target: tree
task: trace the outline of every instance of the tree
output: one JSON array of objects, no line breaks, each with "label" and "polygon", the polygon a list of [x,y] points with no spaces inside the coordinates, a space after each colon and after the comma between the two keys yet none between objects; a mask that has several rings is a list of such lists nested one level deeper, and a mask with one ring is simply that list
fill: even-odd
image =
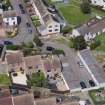
[{"label": "tree", "polygon": [[72,28],[69,26],[65,26],[67,27],[62,28],[61,32],[64,34],[66,34],[72,31]]},{"label": "tree", "polygon": [[39,71],[37,72],[32,74],[31,77],[30,76],[27,82],[28,86],[42,87],[46,87],[47,81],[45,77],[43,72]]},{"label": "tree", "polygon": [[86,48],[87,46],[87,42],[86,44],[85,40],[83,36],[78,36],[74,38],[73,38],[72,42],[73,40],[73,48],[75,48],[77,50],[82,50]]},{"label": "tree", "polygon": [[99,40],[95,40],[95,41],[91,43],[90,48],[92,50],[96,49],[99,45],[100,47],[101,42]]},{"label": "tree", "polygon": [[34,41],[38,47],[42,47],[43,45],[42,41],[36,36],[35,35]]},{"label": "tree", "polygon": [[81,8],[82,12],[86,14],[91,13],[91,7],[89,1],[90,0],[82,0]]}]

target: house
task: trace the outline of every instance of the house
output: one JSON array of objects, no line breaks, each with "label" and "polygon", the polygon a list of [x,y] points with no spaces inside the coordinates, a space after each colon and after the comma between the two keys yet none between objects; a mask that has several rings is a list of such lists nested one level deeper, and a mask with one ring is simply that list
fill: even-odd
[{"label": "house", "polygon": [[102,18],[98,17],[95,17],[97,18],[94,18],[90,20],[86,23],[83,24],[79,26],[74,29],[73,29],[71,37],[76,37],[82,35],[83,35],[85,40],[88,41],[93,40],[96,36],[101,34],[101,33],[105,32],[105,18],[100,19]]},{"label": "house", "polygon": [[25,66],[23,54],[21,51],[7,51],[6,58],[6,63],[8,66],[8,72],[13,72],[11,71],[17,72],[21,70],[25,70]]},{"label": "house", "polygon": [[13,104],[10,105],[35,105],[33,94],[29,93],[31,94],[26,94],[18,95],[13,97]]},{"label": "house", "polygon": [[10,77],[11,75],[12,84],[23,86],[27,86],[27,80],[26,73],[24,71],[21,71],[17,72],[11,72]]},{"label": "house", "polygon": [[46,6],[45,8],[45,6],[41,0],[31,0],[31,2],[33,6],[33,7],[35,10],[36,14],[39,18],[41,24],[38,28],[39,32],[43,37],[56,34],[60,33],[60,23],[55,20],[54,19],[50,13],[48,11]]},{"label": "house", "polygon": [[6,30],[13,31],[16,27],[18,24],[16,11],[14,10],[7,10],[9,11],[4,11],[3,14],[3,23]]},{"label": "house", "polygon": [[93,5],[103,7],[101,8],[105,9],[105,0],[90,0]]},{"label": "house", "polygon": [[[89,73],[93,79],[93,80],[96,85],[93,89],[97,89],[103,87],[105,87],[105,74],[103,70],[99,65],[94,57],[89,49],[84,49],[86,50],[83,50],[79,52],[78,51],[78,56],[82,62],[84,66]],[[93,88],[91,86],[89,90]]]}]

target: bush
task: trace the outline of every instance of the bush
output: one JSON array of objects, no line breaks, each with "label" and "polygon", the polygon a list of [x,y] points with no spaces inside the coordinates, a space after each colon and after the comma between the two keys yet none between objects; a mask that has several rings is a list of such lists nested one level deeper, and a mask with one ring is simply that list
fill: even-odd
[{"label": "bush", "polygon": [[72,39],[73,44],[73,48],[76,50],[81,50],[86,49],[87,45],[87,42],[86,44],[85,40],[83,36],[78,36]]},{"label": "bush", "polygon": [[66,55],[65,54],[65,52],[61,49],[56,49],[51,53],[59,55],[60,54]]},{"label": "bush", "polygon": [[81,8],[82,12],[86,14],[91,13],[91,8],[90,4],[88,0],[82,0]]},{"label": "bush", "polygon": [[36,36],[35,35],[34,41],[36,45],[36,46],[41,47],[43,46],[43,44],[41,40]]},{"label": "bush", "polygon": [[68,34],[67,33],[71,32],[72,28],[67,26],[65,27],[60,31],[64,34]]},{"label": "bush", "polygon": [[21,46],[17,45],[6,45],[6,49],[9,50],[20,50],[21,48]]},{"label": "bush", "polygon": [[101,43],[98,39],[96,42],[95,40],[92,44],[91,42],[90,49],[93,50],[97,48],[97,47],[101,45]]}]

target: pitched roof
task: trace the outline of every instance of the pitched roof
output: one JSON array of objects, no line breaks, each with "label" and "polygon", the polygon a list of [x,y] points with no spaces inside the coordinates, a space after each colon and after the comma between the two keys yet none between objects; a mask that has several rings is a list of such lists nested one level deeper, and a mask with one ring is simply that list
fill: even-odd
[{"label": "pitched roof", "polygon": [[3,97],[5,98],[0,98],[0,105],[12,105],[12,98],[10,97]]},{"label": "pitched roof", "polygon": [[3,18],[16,17],[17,15],[15,10],[10,10],[8,11],[4,11],[3,14]]},{"label": "pitched roof", "polygon": [[0,86],[0,90],[1,88],[0,93],[0,105],[12,105],[12,100],[11,95],[9,89],[9,88],[2,86]]},{"label": "pitched roof", "polygon": [[15,63],[21,64],[23,61],[22,57],[23,59],[23,55],[20,51],[15,53],[11,52],[6,55],[7,63],[10,64],[17,64]]},{"label": "pitched roof", "polygon": [[23,94],[25,95],[21,95],[13,97],[14,103],[14,105],[34,105],[34,98],[32,94]]},{"label": "pitched roof", "polygon": [[86,23],[76,28],[82,36],[83,35],[90,33],[92,34],[97,33],[101,31],[105,28],[105,18],[101,19],[94,18],[90,20]]},{"label": "pitched roof", "polygon": [[36,105],[57,105],[56,100],[56,98],[54,97],[49,98],[39,99],[35,100]]},{"label": "pitched roof", "polygon": [[46,24],[51,21],[53,21],[53,20],[50,13],[49,13],[47,9],[41,0],[34,0],[34,2],[36,6],[39,11],[40,14],[42,18],[45,23]]}]

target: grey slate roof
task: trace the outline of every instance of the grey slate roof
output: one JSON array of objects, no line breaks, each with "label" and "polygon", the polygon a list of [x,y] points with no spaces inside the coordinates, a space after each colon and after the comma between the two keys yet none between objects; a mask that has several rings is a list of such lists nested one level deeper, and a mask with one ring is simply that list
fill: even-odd
[{"label": "grey slate roof", "polygon": [[92,19],[86,23],[76,28],[76,30],[78,30],[81,35],[84,35],[90,33],[92,34],[97,33],[101,31],[105,28],[105,18],[101,19],[94,18]]}]

